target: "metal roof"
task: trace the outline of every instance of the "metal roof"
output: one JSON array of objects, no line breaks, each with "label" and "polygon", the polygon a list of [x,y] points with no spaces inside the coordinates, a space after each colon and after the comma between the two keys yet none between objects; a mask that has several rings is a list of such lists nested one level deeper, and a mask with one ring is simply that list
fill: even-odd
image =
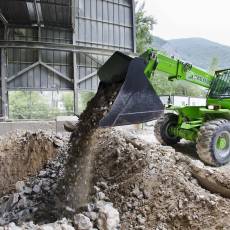
[{"label": "metal roof", "polygon": [[0,16],[6,19],[9,24],[18,25],[30,25],[28,26],[39,24],[43,24],[44,26],[71,27],[71,0],[0,0],[0,6],[1,14]]}]

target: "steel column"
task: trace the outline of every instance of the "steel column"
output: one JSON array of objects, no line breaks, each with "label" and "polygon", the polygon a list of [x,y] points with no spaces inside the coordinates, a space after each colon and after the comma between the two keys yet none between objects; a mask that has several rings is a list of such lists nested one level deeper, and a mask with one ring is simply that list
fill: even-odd
[{"label": "steel column", "polygon": [[[73,52],[73,70],[74,88],[74,113],[77,114],[78,114],[79,110],[79,105],[78,88],[78,84],[77,67],[77,59],[76,54],[77,53]],[[76,18],[76,9],[75,0],[72,0],[71,4],[72,8],[72,26],[73,34],[72,39],[73,39],[72,43],[74,47],[76,44],[76,29],[75,31],[76,24],[75,22]]]},{"label": "steel column", "polygon": [[133,18],[132,16],[133,24],[132,22],[133,26],[133,52],[136,53],[136,24],[135,9],[136,5],[135,0],[132,0],[132,14]]},{"label": "steel column", "polygon": [[73,53],[73,69],[74,85],[74,113],[77,114],[78,114],[79,110],[79,105],[78,84],[77,70],[76,59],[76,53]]},{"label": "steel column", "polygon": [[6,50],[2,48],[1,51],[1,102],[2,116],[1,120],[6,120],[7,116],[7,98],[6,81],[7,74],[6,57]]}]

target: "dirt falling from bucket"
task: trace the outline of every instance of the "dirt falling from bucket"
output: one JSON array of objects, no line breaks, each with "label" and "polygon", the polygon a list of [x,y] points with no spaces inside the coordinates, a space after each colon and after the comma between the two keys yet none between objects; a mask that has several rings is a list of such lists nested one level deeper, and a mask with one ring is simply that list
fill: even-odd
[{"label": "dirt falling from bucket", "polygon": [[70,140],[72,146],[69,152],[69,156],[65,168],[65,175],[59,184],[55,198],[50,198],[48,203],[38,210],[35,216],[37,222],[44,221],[44,217],[54,220],[64,216],[69,216],[77,210],[89,202],[90,192],[91,194],[92,166],[94,157],[91,153],[89,143],[95,131],[99,125],[99,121],[108,113],[120,89],[121,83],[110,85],[100,85],[96,94],[88,103],[87,107],[80,117],[75,129],[72,134]]}]

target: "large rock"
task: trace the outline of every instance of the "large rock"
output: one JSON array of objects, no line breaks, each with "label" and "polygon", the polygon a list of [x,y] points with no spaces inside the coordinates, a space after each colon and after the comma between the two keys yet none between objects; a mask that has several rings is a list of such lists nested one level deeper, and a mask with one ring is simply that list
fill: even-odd
[{"label": "large rock", "polygon": [[66,218],[63,218],[63,219],[54,223],[47,224],[39,226],[40,225],[35,225],[33,222],[23,223],[24,224],[20,227],[18,226],[14,223],[13,222],[4,227],[0,227],[0,230],[26,230],[24,229],[33,230],[74,230],[74,227],[70,224]]},{"label": "large rock", "polygon": [[77,230],[92,230],[93,226],[93,225],[89,218],[85,216],[82,214],[76,214],[74,217],[74,224]]},{"label": "large rock", "polygon": [[97,207],[99,211],[99,214],[97,222],[98,228],[101,230],[114,230],[119,229],[120,225],[120,223],[119,212],[113,207],[112,203],[102,201],[98,201],[100,202],[97,202]]},{"label": "large rock", "polygon": [[18,181],[17,183],[16,181],[15,188],[17,192],[23,192],[25,187],[25,182],[23,181]]}]

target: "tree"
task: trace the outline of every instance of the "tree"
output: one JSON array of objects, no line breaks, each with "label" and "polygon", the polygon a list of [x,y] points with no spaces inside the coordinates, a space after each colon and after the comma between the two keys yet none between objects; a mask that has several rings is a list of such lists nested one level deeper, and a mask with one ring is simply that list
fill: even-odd
[{"label": "tree", "polygon": [[62,98],[63,104],[67,113],[67,115],[69,115],[73,114],[74,108],[74,100],[73,93],[71,92],[65,92],[64,94],[63,92]]},{"label": "tree", "polygon": [[[205,91],[198,86],[188,82],[182,81],[168,81],[168,77],[163,73],[156,73],[152,81],[154,87],[158,95],[169,95],[192,96],[205,96]],[[137,0],[136,3],[136,39],[137,53],[142,53],[148,48],[152,46],[153,40],[153,36],[151,32],[156,21],[153,16],[147,16],[144,10],[145,4],[145,0]],[[216,60],[214,60],[212,65],[216,70]],[[163,53],[166,55],[168,54]]]},{"label": "tree", "polygon": [[187,96],[201,97],[205,96],[205,91],[200,87],[189,82],[177,80],[171,81],[168,80],[168,76],[166,74],[162,73],[156,73],[152,81],[153,86],[156,91],[158,95],[168,95]]},{"label": "tree", "polygon": [[17,119],[44,119],[48,118],[48,116],[50,109],[48,104],[45,99],[46,98],[43,98],[39,92],[32,92],[14,91],[16,92],[11,92],[9,95],[9,109],[10,115],[9,113],[10,118]]},{"label": "tree", "polygon": [[210,64],[209,71],[211,74],[214,74],[217,69],[218,69],[219,65],[219,59],[217,57],[213,57]]},{"label": "tree", "polygon": [[95,93],[93,92],[83,92],[79,93],[79,111],[80,113],[83,112],[86,107],[88,102],[92,99],[93,96],[94,98]]},{"label": "tree", "polygon": [[136,19],[136,39],[137,53],[142,53],[149,47],[150,47],[153,41],[153,36],[151,33],[154,24],[156,24],[156,23],[155,19],[151,16],[147,16],[145,11],[144,10],[145,5],[145,1],[136,1],[136,15],[135,13]]}]

